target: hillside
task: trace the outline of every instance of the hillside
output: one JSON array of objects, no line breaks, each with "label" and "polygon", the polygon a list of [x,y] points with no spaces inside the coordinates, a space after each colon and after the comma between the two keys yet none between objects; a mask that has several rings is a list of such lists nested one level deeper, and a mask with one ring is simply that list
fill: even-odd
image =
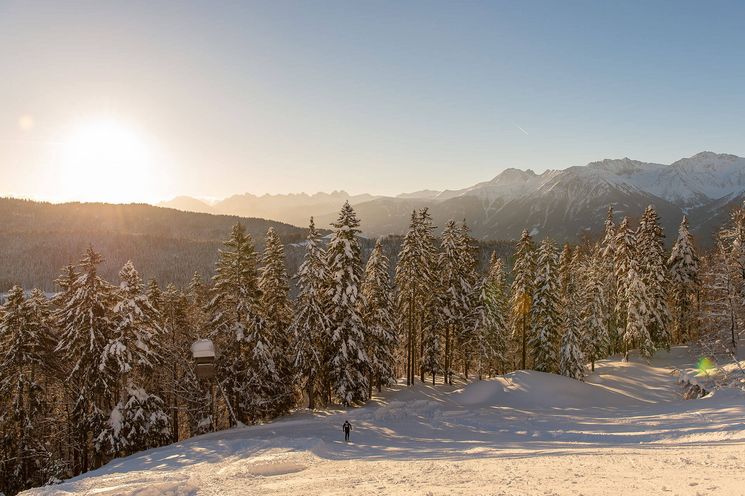
[{"label": "hillside", "polygon": [[143,275],[167,283],[186,284],[195,270],[206,277],[211,275],[218,249],[234,224],[241,222],[254,238],[258,247],[262,246],[265,233],[270,226],[275,228],[285,243],[296,243],[304,239],[306,229],[264,219],[185,212],[141,204],[118,205],[95,203],[52,204],[12,199],[0,199],[0,292],[8,289],[12,284],[54,290],[53,282],[64,265],[77,262],[88,245],[92,245],[103,254],[106,260],[102,267],[103,276],[115,282],[120,267],[131,258]]},{"label": "hillside", "polygon": [[[271,423],[209,434],[113,461],[97,470],[55,486],[30,490],[28,495],[106,494],[379,494],[487,494],[516,495],[549,494],[613,494],[629,492],[637,494],[739,494],[745,484],[745,403],[742,391],[730,388],[698,400],[684,400],[677,376],[693,374],[696,358],[687,347],[676,347],[669,353],[659,353],[648,365],[635,356],[629,364],[616,357],[599,362],[586,383],[559,376],[530,371],[518,371],[499,378],[450,387],[419,384],[412,388],[399,386],[380,395],[366,407],[313,414],[302,411]],[[345,418],[354,425],[350,444],[344,443],[340,427]]]},{"label": "hillside", "polygon": [[[104,255],[102,275],[110,281],[118,281],[118,270],[131,259],[145,279],[154,278],[164,285],[172,282],[179,286],[187,284],[196,270],[206,279],[212,276],[219,249],[235,223],[241,222],[253,237],[258,250],[262,249],[264,237],[269,227],[275,227],[285,245],[288,273],[294,275],[304,255],[304,240],[308,229],[263,219],[187,212],[141,204],[121,205],[72,203],[59,205],[12,199],[0,199],[0,294],[15,284],[28,288],[38,287],[47,291],[55,291],[54,281],[65,265],[76,262],[90,244]],[[512,252],[512,243],[508,241],[480,242],[479,261],[484,268],[492,251],[507,261]],[[391,260],[393,271],[401,241],[400,236],[388,236],[383,241],[386,254]],[[374,246],[375,239],[360,238],[364,261]],[[317,226],[322,227],[328,223],[318,221]],[[363,227],[368,221],[362,216]]]}]

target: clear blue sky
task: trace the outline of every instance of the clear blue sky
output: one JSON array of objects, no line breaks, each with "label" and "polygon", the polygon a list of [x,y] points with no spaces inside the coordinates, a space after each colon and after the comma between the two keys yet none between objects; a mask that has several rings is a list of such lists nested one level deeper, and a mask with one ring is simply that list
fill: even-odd
[{"label": "clear blue sky", "polygon": [[[421,1],[327,2],[308,0],[252,2],[0,2],[0,173],[5,178],[0,192],[57,199],[54,182],[45,180],[68,130],[82,122],[113,118],[146,140],[162,176],[147,188],[153,199],[179,194],[220,197],[239,192],[311,192],[336,189],[389,194],[426,188],[456,188],[489,179],[506,167],[545,169],[580,165],[596,159],[624,157],[667,163],[703,150],[745,155],[745,1],[532,1],[454,2]],[[31,116],[34,125],[20,130],[22,116]],[[103,168],[101,174],[114,177],[121,172]]]}]

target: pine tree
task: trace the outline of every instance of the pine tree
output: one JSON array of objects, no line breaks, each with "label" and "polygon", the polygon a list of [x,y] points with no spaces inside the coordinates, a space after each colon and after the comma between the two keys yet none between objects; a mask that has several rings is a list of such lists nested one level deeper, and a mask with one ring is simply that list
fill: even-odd
[{"label": "pine tree", "polygon": [[605,299],[606,295],[604,261],[599,247],[595,247],[594,254],[588,266],[584,285],[580,296],[582,303],[581,319],[585,338],[583,350],[586,359],[590,360],[592,372],[594,370],[596,361],[607,356],[609,352],[610,340],[608,333],[607,316],[608,306]]},{"label": "pine tree", "polygon": [[438,320],[440,315],[437,303],[441,290],[438,276],[438,261],[434,244],[433,229],[430,216],[426,208],[418,212],[412,212],[411,223],[403,241],[396,268],[395,283],[398,290],[396,301],[398,323],[406,357],[405,362],[407,385],[413,384],[415,375],[418,343],[420,361],[419,368],[422,381],[425,372],[436,374],[441,367],[439,360],[439,347]]},{"label": "pine tree", "polygon": [[623,340],[625,348],[625,358],[628,362],[629,350],[635,346],[639,348],[641,355],[647,358],[651,357],[655,350],[647,325],[650,320],[648,315],[650,298],[643,280],[636,267],[636,263],[632,260],[626,273],[623,286],[627,292],[624,296],[627,314],[625,319],[626,325]]},{"label": "pine tree", "polygon": [[[637,259],[636,249],[637,239],[633,230],[631,229],[629,219],[625,216],[616,232],[614,262],[614,274],[616,282],[616,289],[615,310],[617,325],[619,329],[624,329],[623,335],[626,335],[626,318],[629,312],[628,307],[628,284],[631,279],[628,274],[632,265]],[[626,350],[626,341],[622,338]]]},{"label": "pine tree", "polygon": [[639,228],[637,255],[639,259],[639,271],[646,287],[649,299],[648,306],[648,321],[647,325],[652,340],[656,348],[669,349],[671,341],[670,328],[670,313],[668,305],[668,288],[670,284],[666,263],[663,231],[659,224],[659,219],[653,207],[649,205],[646,209],[642,217]]},{"label": "pine tree", "polygon": [[[257,275],[257,257],[252,238],[241,224],[236,224],[218,256],[210,299],[206,309],[210,316],[211,335],[219,351],[216,363],[218,382],[226,398],[231,425],[238,421],[253,421],[264,412],[253,411],[250,404],[255,401],[263,402],[266,392],[264,384],[255,384],[248,358],[249,351],[258,354],[250,359],[257,368],[271,375],[277,373],[269,352],[269,348],[260,337],[265,327],[258,308],[259,294]],[[253,338],[253,343],[248,343],[249,334]],[[258,344],[258,349],[249,348]]]},{"label": "pine tree", "polygon": [[446,225],[441,238],[441,250],[438,266],[438,271],[440,278],[441,295],[438,307],[441,315],[439,320],[445,328],[444,371],[446,382],[451,382],[450,378],[453,371],[453,362],[455,341],[462,328],[467,328],[468,324],[467,320],[469,308],[470,286],[465,272],[466,268],[463,263],[461,251],[465,249],[460,242],[458,228],[454,221],[450,220]]},{"label": "pine tree", "polygon": [[701,307],[702,323],[702,334],[698,342],[706,353],[715,357],[722,355],[726,358],[736,356],[739,301],[739,294],[737,289],[738,265],[731,258],[731,247],[727,244],[729,233],[722,229],[717,236],[717,242],[715,250],[704,258],[704,263],[702,268]]},{"label": "pine tree", "polygon": [[561,317],[561,306],[559,280],[557,267],[558,259],[555,246],[551,240],[547,238],[542,241],[538,254],[532,304],[531,323],[532,327],[529,342],[529,346],[532,351],[533,366],[535,370],[546,372],[557,372],[559,368],[558,348],[560,339]]},{"label": "pine tree", "polygon": [[114,396],[116,403],[109,416],[106,428],[96,438],[96,448],[112,455],[125,454],[160,445],[170,440],[170,427],[163,400],[152,392],[156,385],[152,379],[155,367],[161,364],[158,336],[161,331],[158,312],[144,293],[142,280],[130,260],[120,271],[121,285],[115,293],[116,303],[113,308],[113,333],[104,349],[101,367],[118,380]]},{"label": "pine tree", "polygon": [[618,290],[615,269],[616,239],[616,228],[613,218],[614,212],[612,206],[608,209],[607,217],[604,226],[604,235],[599,247],[600,267],[604,289],[605,309],[605,323],[609,340],[609,352],[613,353],[620,349],[620,339],[616,306],[617,308]]},{"label": "pine tree", "polygon": [[478,250],[477,242],[471,237],[469,229],[465,220],[457,228],[457,252],[460,277],[458,291],[460,295],[460,315],[461,325],[457,328],[454,355],[460,358],[463,368],[464,378],[469,379],[469,369],[476,344],[475,330],[477,323],[479,296],[481,292],[481,283],[477,268],[478,263],[476,257]]},{"label": "pine tree", "polygon": [[673,328],[674,337],[677,342],[683,342],[692,336],[692,331],[695,327],[695,319],[693,315],[694,303],[700,285],[699,276],[699,258],[695,250],[692,237],[688,229],[688,217],[684,216],[679,229],[679,233],[667,263],[670,274],[672,300]]},{"label": "pine tree", "polygon": [[532,299],[535,273],[534,248],[532,239],[527,230],[523,230],[515,255],[515,260],[512,271],[513,275],[510,304],[512,336],[519,339],[521,354],[521,369],[526,369],[527,365],[526,361],[528,348],[528,334],[530,327],[530,317],[532,313]]},{"label": "pine tree", "polygon": [[375,385],[380,392],[382,387],[395,384],[395,351],[398,343],[395,324],[392,313],[393,307],[392,292],[389,273],[389,260],[384,254],[380,239],[378,239],[366,266],[361,292],[361,307],[360,311],[367,335],[367,344],[366,348],[370,363],[369,388]]},{"label": "pine tree", "polygon": [[276,369],[276,376],[271,378],[274,384],[274,396],[278,400],[274,407],[277,412],[283,412],[290,408],[295,401],[291,381],[292,372],[288,352],[291,342],[289,326],[292,322],[293,312],[289,299],[289,286],[286,268],[284,248],[279,237],[273,228],[269,228],[266,238],[265,250],[262,259],[262,266],[260,270],[259,282],[260,298],[259,303],[262,316],[266,326],[266,338]]},{"label": "pine tree", "polygon": [[578,309],[576,303],[572,303],[564,314],[564,326],[565,330],[561,339],[560,358],[560,363],[559,370],[562,375],[579,380],[583,380],[585,375],[585,358],[581,349],[581,334],[580,323],[578,319]]},{"label": "pine tree", "polygon": [[369,388],[367,376],[371,364],[365,350],[365,333],[358,307],[362,271],[360,246],[357,238],[359,222],[354,211],[346,201],[334,226],[335,230],[327,248],[327,255],[330,285],[328,289],[328,299],[331,334],[330,383],[333,394],[346,406],[367,401]]},{"label": "pine tree", "polygon": [[479,285],[479,298],[477,307],[476,335],[478,358],[478,371],[480,379],[485,373],[492,375],[505,372],[507,356],[508,327],[506,322],[507,312],[507,289],[501,260],[492,251],[488,272]]},{"label": "pine tree", "polygon": [[52,434],[48,425],[49,406],[47,402],[49,398],[44,376],[47,371],[45,365],[49,354],[48,325],[45,297],[38,290],[27,300],[21,287],[15,286],[8,293],[6,302],[0,310],[0,399],[0,474],[0,488],[12,493],[30,487],[46,483],[49,477],[54,475],[54,465],[49,461],[53,454],[49,452],[47,436]]},{"label": "pine tree", "polygon": [[[88,433],[92,433],[95,440],[107,427],[110,406],[115,396],[118,379],[104,364],[106,348],[114,332],[115,324],[112,310],[114,299],[113,288],[97,274],[97,266],[104,261],[100,254],[89,248],[78,266],[79,276],[57,301],[61,306],[55,311],[55,319],[61,329],[61,337],[56,349],[70,366],[67,379],[73,393],[71,419],[72,424],[74,472],[85,472],[89,467],[91,446],[88,440]],[[103,452],[97,451],[92,465],[99,465],[104,462]]]},{"label": "pine tree", "polygon": [[293,339],[292,354],[292,364],[295,375],[294,382],[304,388],[308,399],[308,409],[314,409],[317,397],[325,392],[323,386],[328,375],[326,356],[330,354],[328,348],[330,341],[330,324],[326,311],[328,307],[325,294],[328,275],[324,252],[320,244],[320,237],[311,216],[304,261],[301,265],[296,276],[299,293],[294,317],[290,330]]}]

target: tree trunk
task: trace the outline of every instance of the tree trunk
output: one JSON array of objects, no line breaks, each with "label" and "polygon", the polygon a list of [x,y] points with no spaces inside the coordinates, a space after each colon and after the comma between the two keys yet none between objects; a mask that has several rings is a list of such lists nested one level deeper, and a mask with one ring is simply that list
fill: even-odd
[{"label": "tree trunk", "polygon": [[522,326],[521,332],[522,336],[522,348],[521,365],[521,369],[524,370],[526,369],[526,347],[527,343],[526,338],[526,326],[527,324],[525,315],[522,318]]},{"label": "tree trunk", "polygon": [[445,375],[445,384],[449,384],[449,377],[450,365],[449,360],[450,352],[449,347],[450,349],[450,325],[446,326],[445,343],[444,371]]},{"label": "tree trunk", "polygon": [[309,399],[308,408],[310,410],[314,410],[315,406],[314,382],[314,375],[310,374],[307,380],[306,389],[307,394]]}]

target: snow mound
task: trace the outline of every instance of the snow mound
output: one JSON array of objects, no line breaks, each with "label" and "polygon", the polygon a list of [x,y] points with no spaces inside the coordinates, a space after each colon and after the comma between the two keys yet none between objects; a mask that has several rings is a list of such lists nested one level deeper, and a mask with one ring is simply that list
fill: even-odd
[{"label": "snow mound", "polygon": [[498,379],[478,381],[454,393],[454,400],[465,406],[493,406],[536,409],[571,408],[584,408],[598,406],[620,406],[628,402],[627,397],[604,388],[558,375],[533,371],[517,371]]}]

